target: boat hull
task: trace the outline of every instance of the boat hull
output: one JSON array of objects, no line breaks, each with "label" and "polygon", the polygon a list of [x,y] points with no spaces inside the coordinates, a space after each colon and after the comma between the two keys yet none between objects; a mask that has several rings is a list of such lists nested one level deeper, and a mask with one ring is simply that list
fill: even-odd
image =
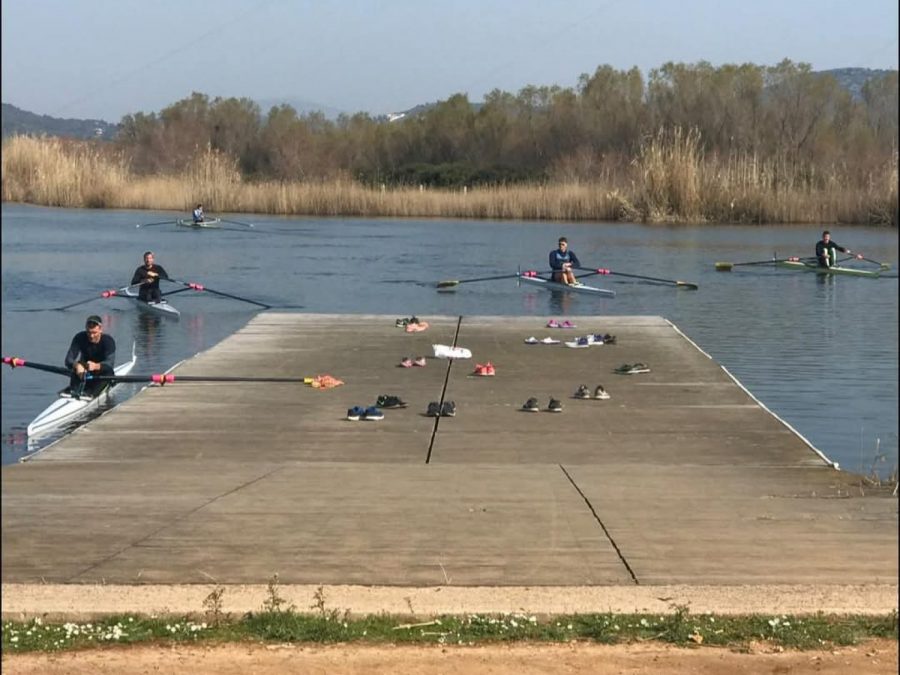
[{"label": "boat hull", "polygon": [[551,281],[541,277],[535,277],[519,275],[517,280],[522,283],[543,287],[549,290],[574,292],[604,297],[615,297],[615,291],[604,289],[583,284],[572,286],[557,282]]},{"label": "boat hull", "polygon": [[166,316],[176,320],[180,318],[180,311],[176,308],[164,300],[157,303],[147,302],[140,299],[138,295],[128,288],[124,291],[123,296],[129,298],[134,301],[140,311],[152,314]]},{"label": "boat hull", "polygon": [[[62,395],[42,412],[28,425],[26,432],[29,437],[35,437],[53,430],[64,424],[75,420],[91,411],[96,409],[103,403],[108,400],[112,391],[117,385],[111,383],[95,396],[91,398],[74,398]],[[126,375],[131,372],[136,362],[136,356],[133,345],[131,360],[114,368],[115,375]]]},{"label": "boat hull", "polygon": [[179,226],[197,229],[211,228],[212,229],[220,227],[221,219],[217,218],[212,219],[208,219],[198,223],[195,222],[191,219],[180,219],[176,220],[176,224]]},{"label": "boat hull", "polygon": [[831,267],[821,267],[815,264],[810,264],[798,261],[781,261],[776,263],[776,266],[783,269],[789,269],[797,271],[803,271],[814,272],[818,274],[841,275],[857,276],[861,277],[878,278],[881,272],[873,270],[864,270],[837,266]]}]

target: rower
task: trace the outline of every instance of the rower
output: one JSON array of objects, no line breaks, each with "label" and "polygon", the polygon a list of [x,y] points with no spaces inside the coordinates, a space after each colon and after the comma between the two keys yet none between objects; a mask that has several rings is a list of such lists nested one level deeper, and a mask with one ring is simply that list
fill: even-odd
[{"label": "rower", "polygon": [[168,280],[168,275],[162,266],[155,264],[154,259],[154,255],[152,251],[146,251],[143,256],[144,263],[135,270],[131,282],[131,286],[140,285],[138,298],[147,303],[158,303],[162,301],[162,297],[159,285],[160,278]]},{"label": "rower", "polygon": [[[822,233],[822,239],[816,244],[815,251],[817,262],[819,267],[829,268],[835,266],[836,255],[835,250],[839,251],[843,253],[852,254],[851,250],[842,246],[831,240],[831,232],[827,230]],[[862,254],[857,254],[856,259],[862,259]]]},{"label": "rower", "polygon": [[549,257],[549,262],[553,281],[569,285],[578,285],[573,271],[573,267],[580,267],[580,262],[574,252],[568,249],[567,237],[560,237],[558,241],[558,248],[550,252]]},{"label": "rower", "polygon": [[102,318],[97,315],[92,315],[87,318],[84,331],[78,332],[73,338],[65,358],[65,367],[72,371],[69,392],[73,397],[79,397],[85,394],[92,398],[105,384],[105,380],[92,380],[91,375],[114,375],[116,344],[112,337],[103,333]]},{"label": "rower", "polygon": [[202,204],[198,203],[192,213],[192,218],[194,223],[197,224],[204,222],[204,215],[203,211]]}]

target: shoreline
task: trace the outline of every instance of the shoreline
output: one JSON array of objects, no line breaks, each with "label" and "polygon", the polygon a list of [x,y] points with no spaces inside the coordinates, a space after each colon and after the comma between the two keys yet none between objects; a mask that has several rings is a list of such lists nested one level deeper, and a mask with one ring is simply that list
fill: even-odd
[{"label": "shoreline", "polygon": [[[301,613],[310,613],[320,599],[328,607],[357,618],[380,614],[431,618],[438,615],[531,613],[540,616],[604,613],[672,615],[686,607],[694,614],[743,615],[761,614],[782,615],[826,614],[875,616],[889,614],[898,610],[898,584],[884,583],[839,585],[827,584],[591,586],[491,586],[469,587],[439,586],[429,587],[278,584],[277,594]],[[49,620],[83,621],[124,614],[155,616],[182,616],[203,614],[205,598],[222,588],[221,614],[236,616],[259,610],[272,594],[269,584],[184,584],[124,585],[88,584],[2,584],[2,620],[24,621],[37,617]]]}]

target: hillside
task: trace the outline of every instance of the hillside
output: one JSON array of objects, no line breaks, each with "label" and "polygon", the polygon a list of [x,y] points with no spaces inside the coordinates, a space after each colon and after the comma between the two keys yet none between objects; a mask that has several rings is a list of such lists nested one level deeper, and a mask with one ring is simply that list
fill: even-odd
[{"label": "hillside", "polygon": [[2,137],[19,134],[46,135],[84,139],[95,138],[110,140],[114,137],[118,129],[117,125],[100,120],[66,119],[36,114],[7,103],[2,103]]}]

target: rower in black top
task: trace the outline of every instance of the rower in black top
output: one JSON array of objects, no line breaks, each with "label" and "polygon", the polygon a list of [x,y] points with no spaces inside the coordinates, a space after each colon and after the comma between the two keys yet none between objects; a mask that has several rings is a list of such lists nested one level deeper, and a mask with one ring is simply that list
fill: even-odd
[{"label": "rower in black top", "polygon": [[[830,267],[834,266],[836,257],[835,250],[848,254],[852,254],[851,250],[842,246],[831,240],[831,233],[827,230],[823,232],[822,239],[816,244],[815,251],[818,267]],[[855,257],[862,260],[862,255],[860,254]]]},{"label": "rower in black top", "polygon": [[84,331],[77,333],[73,338],[65,358],[65,367],[72,371],[69,389],[72,394],[78,396],[85,394],[94,397],[109,381],[88,379],[85,375],[114,375],[116,344],[112,337],[103,333],[102,320],[98,315],[92,315],[87,318]]},{"label": "rower in black top", "polygon": [[143,256],[144,264],[138,267],[135,271],[131,281],[132,286],[140,284],[139,293],[139,299],[145,302],[153,302],[157,303],[161,301],[162,297],[159,285],[160,278],[168,280],[168,275],[163,267],[154,263],[154,255],[152,251],[146,251]]}]

